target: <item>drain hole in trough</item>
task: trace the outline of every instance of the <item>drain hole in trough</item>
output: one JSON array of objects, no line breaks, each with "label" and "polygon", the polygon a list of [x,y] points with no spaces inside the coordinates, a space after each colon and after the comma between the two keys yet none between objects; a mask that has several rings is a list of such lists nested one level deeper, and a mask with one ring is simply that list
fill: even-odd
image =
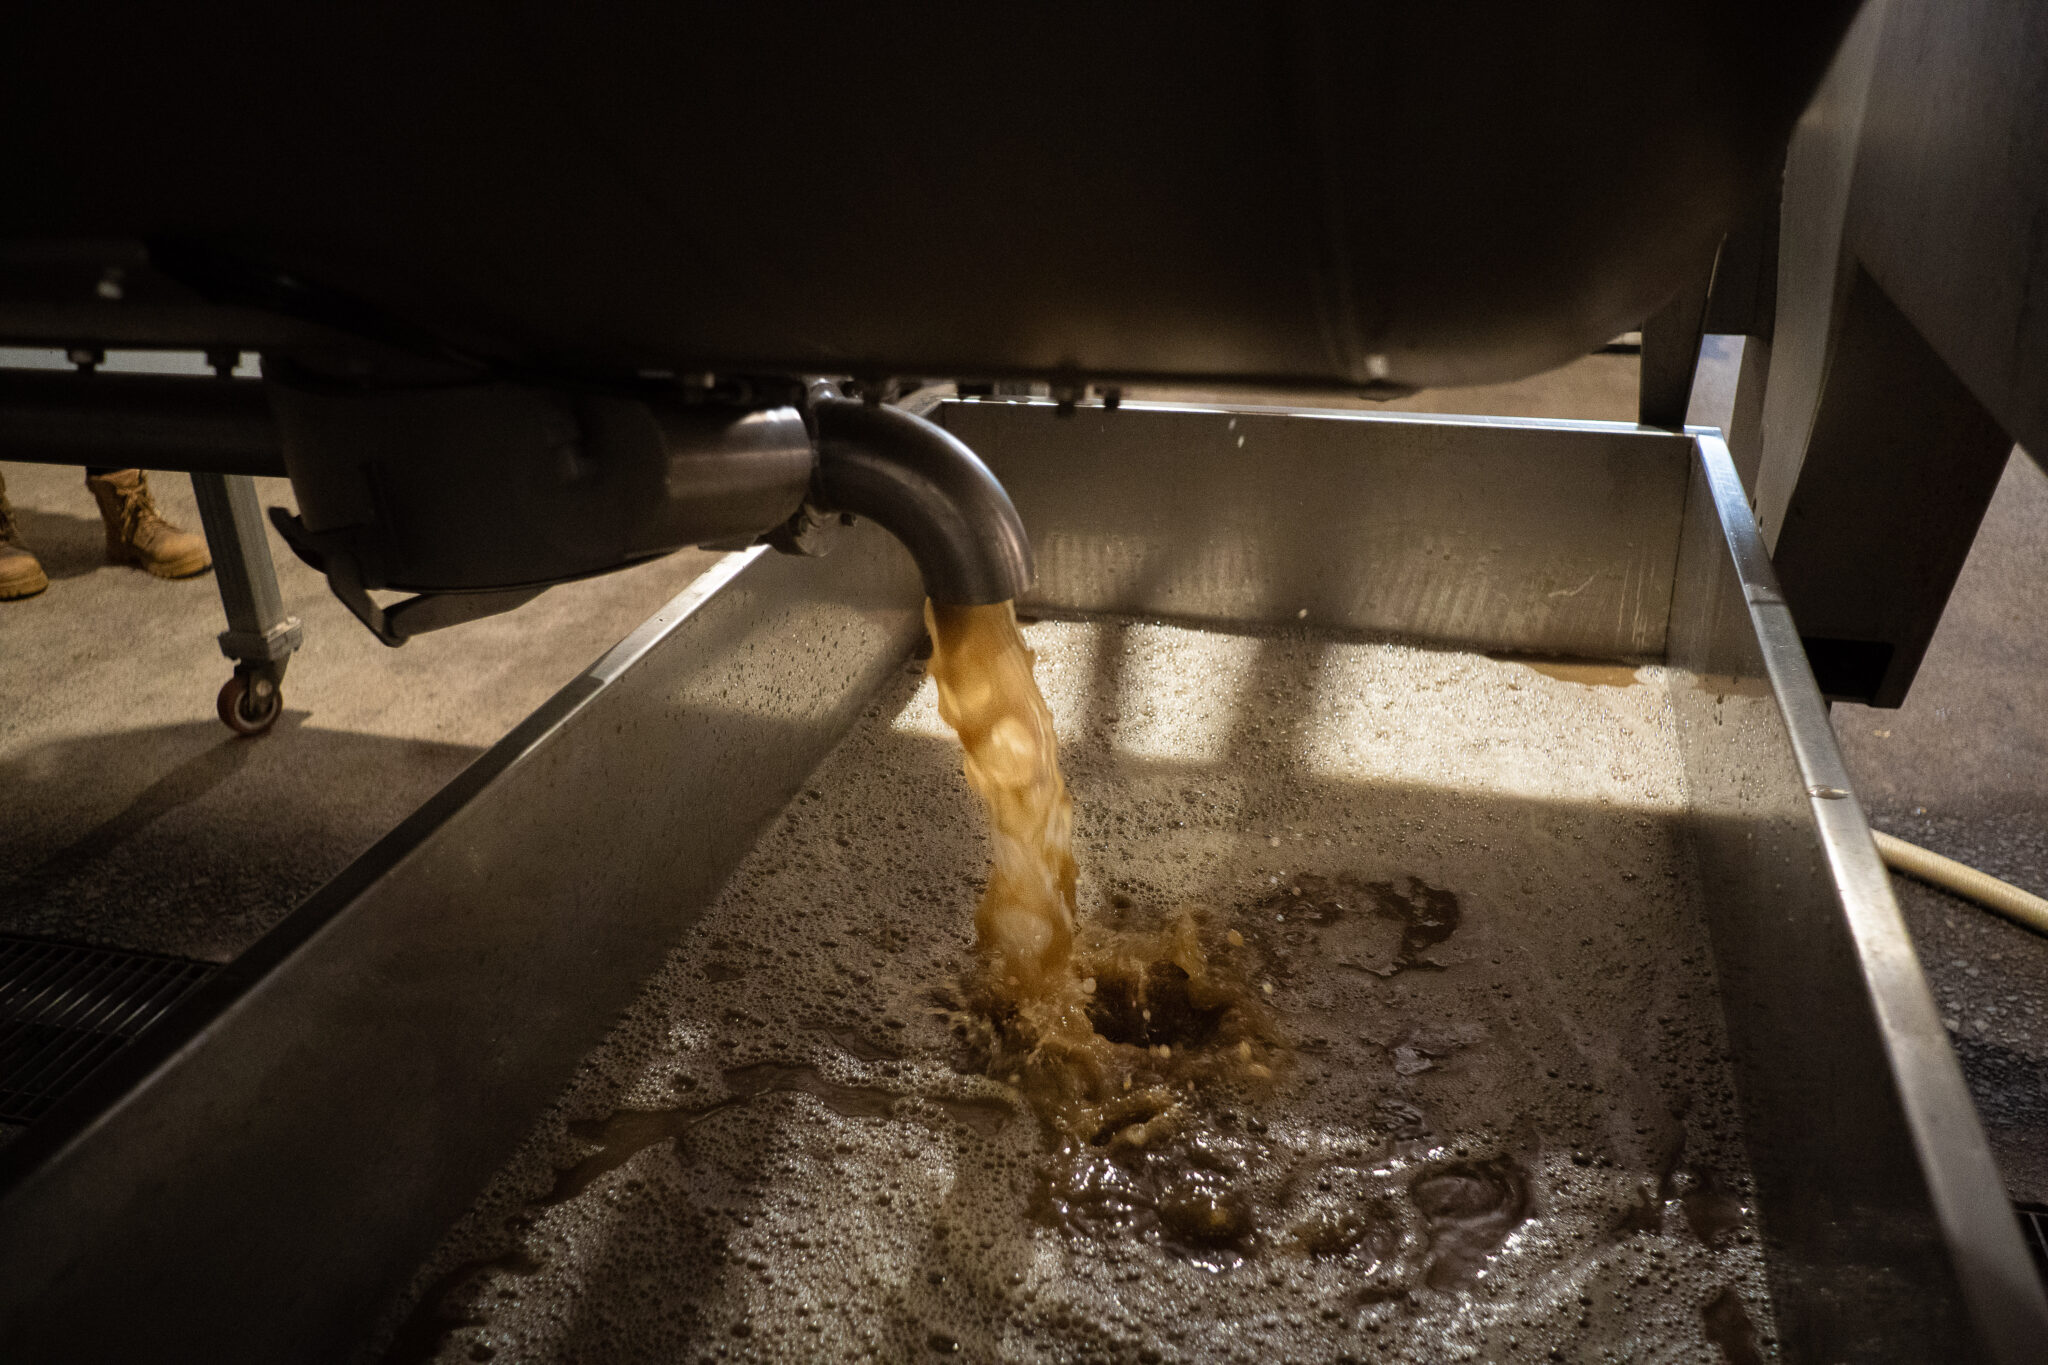
[{"label": "drain hole in trough", "polygon": [[1149,1047],[1168,1043],[1177,1048],[1201,1048],[1212,1042],[1229,1007],[1227,1002],[1204,1008],[1190,1000],[1190,974],[1172,962],[1154,962],[1145,966],[1142,975],[1097,971],[1097,987],[1089,1006],[1090,1021],[1097,1032],[1113,1043]]}]

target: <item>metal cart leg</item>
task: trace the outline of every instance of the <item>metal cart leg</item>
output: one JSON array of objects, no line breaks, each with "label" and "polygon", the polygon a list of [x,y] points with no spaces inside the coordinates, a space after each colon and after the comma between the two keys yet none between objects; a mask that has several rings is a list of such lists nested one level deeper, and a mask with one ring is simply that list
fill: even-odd
[{"label": "metal cart leg", "polygon": [[235,662],[234,673],[218,694],[217,711],[223,723],[240,735],[255,736],[268,732],[282,712],[281,683],[289,657],[301,645],[304,631],[298,618],[284,613],[263,518],[251,477],[196,472],[191,476],[229,629],[218,637],[223,654]]}]

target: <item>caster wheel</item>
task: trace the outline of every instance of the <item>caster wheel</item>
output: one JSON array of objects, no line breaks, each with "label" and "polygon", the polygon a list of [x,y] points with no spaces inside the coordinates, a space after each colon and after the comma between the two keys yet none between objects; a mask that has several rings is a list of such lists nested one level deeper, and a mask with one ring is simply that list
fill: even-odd
[{"label": "caster wheel", "polygon": [[237,671],[223,686],[217,697],[217,712],[221,721],[238,735],[252,737],[263,735],[272,728],[282,713],[281,690],[267,678],[256,677]]}]

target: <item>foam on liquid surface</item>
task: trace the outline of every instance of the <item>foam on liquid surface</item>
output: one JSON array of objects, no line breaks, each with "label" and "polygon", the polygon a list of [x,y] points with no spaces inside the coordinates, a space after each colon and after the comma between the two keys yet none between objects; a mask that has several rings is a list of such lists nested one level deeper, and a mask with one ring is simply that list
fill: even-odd
[{"label": "foam on liquid surface", "polygon": [[1091,1020],[1133,1058],[1130,1092],[1162,1087],[1134,1140],[1126,1121],[1079,1133],[1015,1071],[974,996],[974,915],[989,867],[985,831],[930,683],[909,667],[755,849],[648,991],[421,1274],[421,1303],[392,1354],[459,1360],[914,1359],[1526,1359],[1747,1360],[1772,1358],[1772,1327],[1704,932],[1677,823],[1683,780],[1658,668],[1628,686],[1597,686],[1478,656],[1312,638],[1231,636],[1112,621],[1028,627],[1072,791],[1079,953],[1182,943],[1245,999],[1234,1036],[1196,1000],[1098,981]]}]

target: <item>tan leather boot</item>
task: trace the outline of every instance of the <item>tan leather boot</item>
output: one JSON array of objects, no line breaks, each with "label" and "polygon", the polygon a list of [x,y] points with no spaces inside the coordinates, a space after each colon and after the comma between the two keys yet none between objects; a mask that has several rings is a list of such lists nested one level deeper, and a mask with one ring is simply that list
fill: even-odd
[{"label": "tan leather boot", "polygon": [[186,578],[210,568],[210,555],[203,536],[180,529],[165,521],[155,509],[143,471],[128,468],[100,476],[88,476],[86,482],[96,498],[106,527],[108,562],[133,564],[160,578]]},{"label": "tan leather boot", "polygon": [[47,577],[36,558],[21,542],[18,527],[5,494],[4,483],[0,483],[0,600],[10,600],[32,596],[43,591],[48,585]]}]

